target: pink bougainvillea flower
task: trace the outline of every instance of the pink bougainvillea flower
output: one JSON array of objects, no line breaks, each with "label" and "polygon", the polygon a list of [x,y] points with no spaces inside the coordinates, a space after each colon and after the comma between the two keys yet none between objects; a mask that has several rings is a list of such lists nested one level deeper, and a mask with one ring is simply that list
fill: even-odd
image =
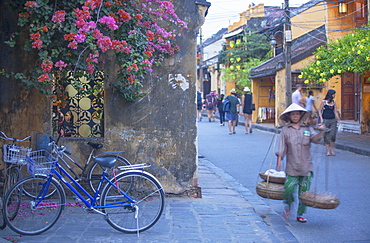
[{"label": "pink bougainvillea flower", "polygon": [[60,23],[65,21],[65,17],[66,13],[64,10],[58,10],[60,11],[56,11],[52,17],[52,21],[54,22],[58,22]]},{"label": "pink bougainvillea flower", "polygon": [[107,25],[109,29],[114,30],[118,29],[118,27],[116,23],[116,22],[113,17],[109,16],[104,16],[98,20],[99,23],[103,23]]},{"label": "pink bougainvillea flower", "polygon": [[32,43],[32,48],[36,48],[40,50],[42,47],[43,42],[39,39],[38,39],[33,42]]},{"label": "pink bougainvillea flower", "polygon": [[47,32],[48,31],[48,27],[47,26],[43,26],[38,29],[40,31]]},{"label": "pink bougainvillea flower", "polygon": [[99,53],[97,52],[93,53],[95,54],[90,53],[86,59],[87,62],[90,63],[98,63],[98,61]]},{"label": "pink bougainvillea flower", "polygon": [[86,37],[86,36],[82,34],[79,34],[74,37],[76,38],[74,38],[77,43],[81,43],[85,41]]},{"label": "pink bougainvillea flower", "polygon": [[65,40],[72,41],[75,39],[73,38],[77,35],[74,33],[69,33],[71,34],[66,34],[63,36]]},{"label": "pink bougainvillea flower", "polygon": [[29,16],[30,16],[28,12],[23,12],[25,13],[20,13],[19,16],[20,18],[24,17],[22,18],[29,18]]},{"label": "pink bougainvillea flower", "polygon": [[148,30],[146,36],[148,39],[149,40],[153,40],[154,38],[154,33],[152,31]]},{"label": "pink bougainvillea flower", "polygon": [[85,19],[89,19],[91,18],[90,14],[89,7],[83,6],[81,11],[81,9],[74,9],[75,13],[74,14],[77,20]]},{"label": "pink bougainvillea flower", "polygon": [[86,66],[86,71],[90,74],[94,73],[95,70],[93,65],[92,64],[88,64],[87,68]]},{"label": "pink bougainvillea flower", "polygon": [[120,20],[123,21],[129,21],[131,18],[130,14],[123,10],[124,9],[119,9],[118,12],[119,17],[120,15]]},{"label": "pink bougainvillea flower", "polygon": [[69,43],[68,46],[69,48],[73,49],[77,49],[77,42],[75,41],[73,41]]},{"label": "pink bougainvillea flower", "polygon": [[49,60],[47,60],[41,64],[41,68],[43,72],[48,73],[50,73],[52,69],[53,65],[53,63]]},{"label": "pink bougainvillea flower", "polygon": [[63,71],[61,70],[67,66],[67,65],[64,61],[60,60],[55,63],[55,67],[58,67],[60,71]]},{"label": "pink bougainvillea flower", "polygon": [[86,33],[90,31],[91,30],[95,30],[96,28],[96,23],[93,21],[86,22],[83,20],[79,22],[78,27],[79,28],[78,33],[82,34],[84,32]]},{"label": "pink bougainvillea flower", "polygon": [[50,79],[49,75],[46,73],[44,73],[44,74],[38,77],[38,82],[43,82],[51,80]]},{"label": "pink bougainvillea flower", "polygon": [[32,1],[27,1],[25,4],[26,7],[28,7],[32,8],[37,7],[37,3]]},{"label": "pink bougainvillea flower", "polygon": [[110,38],[106,36],[105,36],[101,38],[97,41],[98,46],[103,52],[107,51],[107,50],[112,48],[112,43]]},{"label": "pink bougainvillea flower", "polygon": [[113,2],[108,1],[106,2],[104,2],[104,6],[107,7],[112,7],[115,6],[111,3]]},{"label": "pink bougainvillea flower", "polygon": [[103,34],[99,31],[101,30],[95,29],[94,28],[93,33],[94,38],[99,39],[103,37]]},{"label": "pink bougainvillea flower", "polygon": [[92,8],[90,9],[95,9],[99,7],[101,5],[102,1],[103,0],[86,0],[85,2],[85,6],[89,6]]},{"label": "pink bougainvillea flower", "polygon": [[36,40],[40,38],[41,36],[39,32],[34,33],[30,34],[30,38],[33,40]]}]

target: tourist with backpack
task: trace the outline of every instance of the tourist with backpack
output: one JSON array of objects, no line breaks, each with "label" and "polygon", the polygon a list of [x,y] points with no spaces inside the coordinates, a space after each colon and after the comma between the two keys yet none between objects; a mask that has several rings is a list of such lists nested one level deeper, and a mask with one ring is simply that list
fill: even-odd
[{"label": "tourist with backpack", "polygon": [[209,122],[215,121],[214,111],[216,110],[217,102],[217,101],[216,97],[215,92],[210,92],[212,93],[207,94],[205,100],[206,109],[207,111],[207,115],[209,119]]},{"label": "tourist with backpack", "polygon": [[236,121],[238,109],[240,105],[239,99],[236,97],[236,93],[235,89],[232,89],[231,91],[231,95],[227,96],[224,101],[224,109],[226,113],[226,120],[228,120],[229,135],[235,134]]},{"label": "tourist with backpack", "polygon": [[225,124],[225,112],[223,108],[224,104],[223,105],[224,95],[225,94],[221,94],[219,98],[217,98],[217,106],[219,114],[220,122],[220,126],[224,126]]}]

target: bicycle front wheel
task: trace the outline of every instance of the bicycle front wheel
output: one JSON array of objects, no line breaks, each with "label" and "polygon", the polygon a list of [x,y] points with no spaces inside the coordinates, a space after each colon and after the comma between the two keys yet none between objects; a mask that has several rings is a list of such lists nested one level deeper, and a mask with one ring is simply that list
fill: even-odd
[{"label": "bicycle front wheel", "polygon": [[[92,193],[95,193],[102,175],[104,169],[98,164],[94,161],[88,172],[87,179],[89,184],[90,190],[91,188]],[[109,179],[113,177],[114,173],[113,172],[117,167],[131,165],[129,161],[123,157],[116,155],[106,155],[102,157],[113,157],[117,159],[115,167],[111,169],[110,170],[107,175]]]},{"label": "bicycle front wheel", "polygon": [[164,192],[162,187],[158,181],[153,176],[146,172],[138,171],[128,171],[120,174],[111,180],[114,185],[108,183],[104,188],[101,199],[101,205],[106,208],[102,209],[107,215],[106,219],[111,226],[117,230],[126,233],[135,233],[145,231],[154,225],[160,219],[164,206]]},{"label": "bicycle front wheel", "polygon": [[[23,235],[34,235],[42,233],[52,227],[58,220],[65,203],[65,197],[64,192],[60,185],[55,181],[46,176],[41,175],[37,175],[34,177],[27,177],[17,182],[8,192],[4,200],[4,208],[3,210],[6,223],[13,231]],[[46,199],[44,195],[49,195],[52,191],[56,191],[54,194]],[[33,195],[38,195],[32,197],[28,196],[25,192],[26,191]]]}]

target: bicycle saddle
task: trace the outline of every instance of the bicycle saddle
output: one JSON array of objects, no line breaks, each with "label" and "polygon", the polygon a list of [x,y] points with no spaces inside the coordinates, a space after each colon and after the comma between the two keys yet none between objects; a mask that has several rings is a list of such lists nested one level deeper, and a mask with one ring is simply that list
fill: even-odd
[{"label": "bicycle saddle", "polygon": [[103,144],[94,143],[90,142],[87,142],[87,144],[96,149],[99,149],[103,147]]},{"label": "bicycle saddle", "polygon": [[94,161],[99,164],[99,165],[103,167],[110,168],[114,167],[116,163],[116,158],[114,157],[97,157],[99,158],[94,158]]}]

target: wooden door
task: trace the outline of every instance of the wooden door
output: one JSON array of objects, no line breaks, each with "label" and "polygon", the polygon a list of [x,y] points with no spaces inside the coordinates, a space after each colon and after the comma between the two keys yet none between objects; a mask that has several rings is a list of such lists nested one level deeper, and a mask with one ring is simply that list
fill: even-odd
[{"label": "wooden door", "polygon": [[360,89],[359,75],[357,74],[349,73],[345,73],[342,77],[342,84],[341,111],[341,119],[344,120],[358,120],[359,118],[360,98],[359,87]]}]

